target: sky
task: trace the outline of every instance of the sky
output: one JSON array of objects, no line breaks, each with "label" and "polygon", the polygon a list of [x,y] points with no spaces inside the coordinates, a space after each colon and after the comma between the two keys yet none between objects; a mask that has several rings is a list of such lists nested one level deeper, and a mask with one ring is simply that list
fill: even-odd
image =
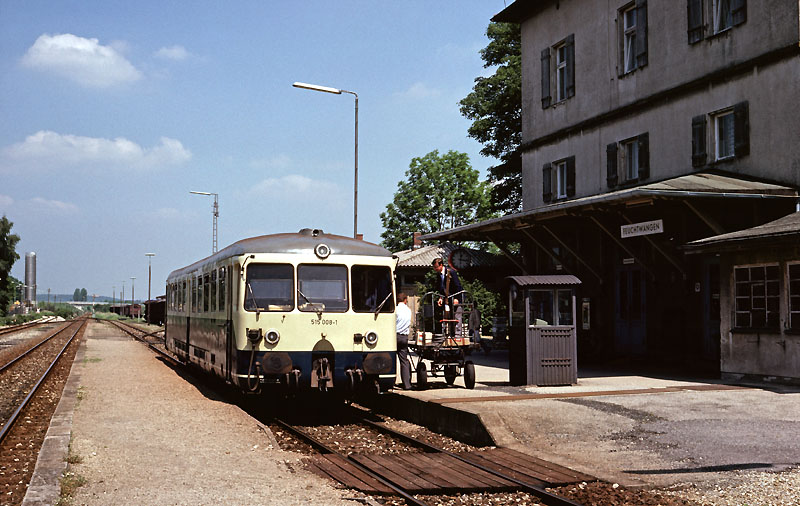
[{"label": "sky", "polygon": [[354,97],[294,88],[298,81],[358,92],[358,230],[367,241],[380,243],[383,230],[379,215],[392,200],[412,158],[434,151],[464,151],[483,178],[494,160],[480,155],[481,144],[466,135],[470,122],[460,114],[458,102],[470,92],[476,77],[494,72],[484,68],[479,52],[488,42],[485,32],[491,17],[505,7],[504,0],[374,1],[340,0],[198,2],[0,0],[0,215],[6,215],[20,239],[11,276],[24,280],[24,253],[36,252],[38,293],[70,293],[84,287],[90,295],[119,295],[124,283],[127,299],[133,282],[137,300],[148,295],[148,253],[152,253],[152,297],[163,294],[167,274],[212,253],[212,197],[189,194],[192,190],[219,194],[218,249],[244,238],[314,228],[351,237],[353,233]]}]

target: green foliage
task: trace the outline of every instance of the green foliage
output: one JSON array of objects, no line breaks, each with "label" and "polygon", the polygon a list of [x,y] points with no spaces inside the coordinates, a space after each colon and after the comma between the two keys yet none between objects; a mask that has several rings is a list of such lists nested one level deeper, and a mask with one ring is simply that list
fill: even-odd
[{"label": "green foliage", "polygon": [[88,301],[88,293],[85,287],[80,290],[80,298],[79,300],[84,302]]},{"label": "green foliage", "polygon": [[470,295],[474,303],[480,311],[481,319],[482,332],[487,332],[491,328],[493,316],[497,316],[502,309],[501,298],[499,294],[486,288],[482,282],[477,279],[470,281],[462,279],[462,286]]},{"label": "green foliage", "polygon": [[512,213],[521,210],[522,198],[521,158],[518,151],[521,141],[522,116],[521,111],[521,45],[520,26],[516,24],[491,22],[486,33],[491,42],[480,52],[485,68],[497,67],[493,76],[476,78],[472,92],[459,102],[462,115],[473,121],[468,130],[468,135],[485,145],[481,151],[483,155],[500,159],[502,163],[489,169],[488,181],[492,184],[491,197],[493,210],[505,213]]},{"label": "green foliage", "polygon": [[15,285],[12,285],[9,274],[12,267],[19,258],[19,256],[16,252],[16,246],[20,238],[15,234],[11,234],[11,230],[13,223],[4,215],[0,220],[0,316],[6,316],[10,301],[14,299],[14,293]]},{"label": "green foliage", "polygon": [[79,288],[76,288],[73,293],[72,300],[73,301],[81,301],[81,297],[80,290]]},{"label": "green foliage", "polygon": [[413,158],[406,173],[406,179],[399,182],[393,201],[380,216],[384,228],[382,245],[393,252],[408,249],[413,245],[413,232],[429,233],[478,221],[492,217],[490,209],[489,190],[487,183],[479,180],[479,172],[472,168],[467,154],[451,150],[441,156],[436,149],[422,157]]},{"label": "green foliage", "polygon": [[67,319],[69,319],[80,313],[80,311],[71,305],[64,303],[55,303],[39,302],[38,306],[40,310],[50,312],[54,315]]}]

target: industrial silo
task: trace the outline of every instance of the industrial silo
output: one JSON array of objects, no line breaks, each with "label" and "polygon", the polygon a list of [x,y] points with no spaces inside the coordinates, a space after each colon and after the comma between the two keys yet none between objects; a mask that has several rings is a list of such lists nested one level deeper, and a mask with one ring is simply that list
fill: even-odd
[{"label": "industrial silo", "polygon": [[25,292],[24,301],[26,306],[36,306],[36,256],[35,252],[28,252],[25,257],[25,287],[24,294]]}]

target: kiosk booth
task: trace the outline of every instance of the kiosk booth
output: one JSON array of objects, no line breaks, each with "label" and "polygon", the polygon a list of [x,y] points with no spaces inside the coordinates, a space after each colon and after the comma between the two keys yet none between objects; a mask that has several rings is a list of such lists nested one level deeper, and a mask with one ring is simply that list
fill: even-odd
[{"label": "kiosk booth", "polygon": [[508,277],[509,287],[509,380],[512,385],[535,385],[542,386],[569,385],[577,383],[576,306],[575,288],[582,283],[577,277],[570,275],[528,275]]}]

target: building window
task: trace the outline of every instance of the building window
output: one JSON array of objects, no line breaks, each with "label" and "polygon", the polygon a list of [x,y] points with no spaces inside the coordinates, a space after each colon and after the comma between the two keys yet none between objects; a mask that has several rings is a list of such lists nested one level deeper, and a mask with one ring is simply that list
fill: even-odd
[{"label": "building window", "polygon": [[760,265],[758,266],[735,266],[734,271],[735,293],[735,328],[758,328],[777,329],[779,325],[779,274],[780,270],[778,265]]},{"label": "building window", "polygon": [[800,264],[798,263],[788,265],[788,289],[789,327],[790,329],[796,331],[800,331]]},{"label": "building window", "polygon": [[646,0],[638,0],[620,9],[618,16],[620,31],[620,50],[622,75],[629,73],[638,68],[647,64],[647,13]]},{"label": "building window", "polygon": [[621,143],[623,156],[622,161],[624,165],[624,172],[626,181],[638,180],[639,174],[639,152],[638,148],[639,144],[637,139],[632,139]]},{"label": "building window", "polygon": [[711,154],[713,162],[720,162],[749,155],[749,109],[748,102],[744,101],[726,109],[709,114],[712,131],[707,141],[706,134],[706,124],[708,120],[706,115],[702,115],[692,118],[692,166],[701,167],[707,164],[706,142],[710,142],[709,146],[714,148]]},{"label": "building window", "polygon": [[747,16],[747,0],[688,0],[688,44],[694,44],[704,39],[706,26],[710,24],[711,36],[721,33],[746,22]]},{"label": "building window", "polygon": [[649,133],[646,132],[635,137],[618,142],[611,143],[607,147],[607,184],[609,188],[613,188],[620,184],[635,182],[649,178]]},{"label": "building window", "polygon": [[[557,104],[575,95],[574,65],[575,67],[574,35],[570,35],[557,45],[543,49],[541,56],[541,75],[542,107],[546,108],[551,106],[554,100]],[[551,97],[551,84],[555,86],[555,95]],[[553,59],[550,54],[554,53]],[[554,81],[551,83],[551,76]]]},{"label": "building window", "polygon": [[731,5],[731,0],[713,0],[713,16],[714,34],[728,29],[733,26],[733,19]]},{"label": "building window", "polygon": [[567,165],[566,161],[562,161],[555,164],[556,172],[556,198],[565,198],[567,195]]},{"label": "building window", "polygon": [[562,199],[571,197],[575,195],[575,157],[572,156],[565,159],[555,162],[544,164],[542,173],[543,191],[542,197],[544,202],[551,202],[554,195],[556,199]]},{"label": "building window", "polygon": [[734,120],[733,111],[729,110],[722,113],[718,114],[713,117],[715,128],[715,159],[720,160],[734,156]]}]

